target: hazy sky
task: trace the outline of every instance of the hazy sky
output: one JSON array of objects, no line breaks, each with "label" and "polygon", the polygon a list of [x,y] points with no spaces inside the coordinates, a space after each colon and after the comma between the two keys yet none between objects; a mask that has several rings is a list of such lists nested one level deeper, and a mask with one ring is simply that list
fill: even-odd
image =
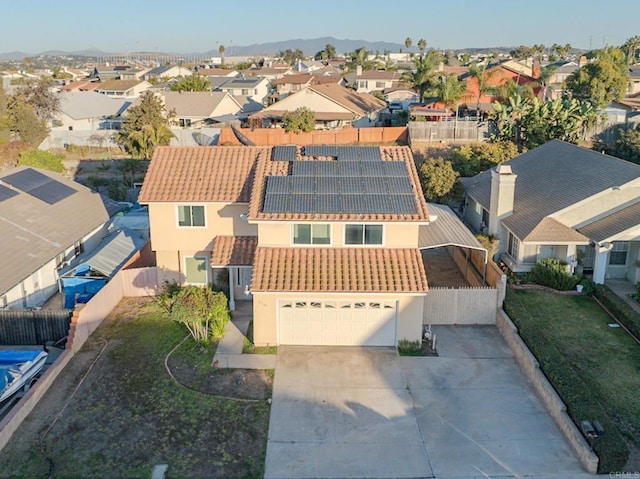
[{"label": "hazy sky", "polygon": [[408,0],[395,2],[387,0],[238,0],[110,0],[104,1],[0,0],[0,52],[21,51],[32,53],[55,49],[71,51],[92,48],[113,52],[142,51],[203,52],[224,43],[226,47],[300,38],[306,39],[330,36],[334,38],[403,43],[407,35],[415,42],[424,37],[430,47],[451,48],[567,43],[580,48],[620,45],[630,36],[640,35],[640,0],[634,0],[487,0]]}]

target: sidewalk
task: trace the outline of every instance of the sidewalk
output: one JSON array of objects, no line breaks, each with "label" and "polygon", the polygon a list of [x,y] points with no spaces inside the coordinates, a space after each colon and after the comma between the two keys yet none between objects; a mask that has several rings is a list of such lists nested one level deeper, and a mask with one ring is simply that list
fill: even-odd
[{"label": "sidewalk", "polygon": [[232,320],[227,323],[224,336],[219,342],[213,362],[214,367],[223,368],[256,369],[275,369],[276,363],[276,355],[264,354],[242,354],[244,340],[253,314],[252,303],[249,301],[236,301],[236,310],[232,312]]},{"label": "sidewalk", "polygon": [[631,283],[625,280],[617,279],[610,279],[605,281],[605,285],[609,287],[613,292],[621,298],[628,304],[637,312],[640,314],[640,304],[630,298],[629,295],[632,294],[637,293],[637,287]]}]

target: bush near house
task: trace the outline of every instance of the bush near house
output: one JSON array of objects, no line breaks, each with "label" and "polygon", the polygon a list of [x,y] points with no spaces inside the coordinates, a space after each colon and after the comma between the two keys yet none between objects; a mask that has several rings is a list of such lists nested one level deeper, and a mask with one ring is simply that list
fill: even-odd
[{"label": "bush near house", "polygon": [[45,170],[61,173],[65,170],[62,161],[64,159],[61,155],[57,155],[48,151],[36,150],[25,151],[20,153],[17,164],[20,165],[29,166]]},{"label": "bush near house", "polygon": [[640,315],[622,299],[618,296],[605,285],[598,285],[595,290],[595,298],[616,317],[636,338],[640,338]]},{"label": "bush near house", "polygon": [[567,268],[567,264],[555,258],[547,258],[540,261],[534,266],[529,274],[529,278],[532,282],[558,290],[565,291],[572,290],[580,283],[581,277],[570,274]]}]

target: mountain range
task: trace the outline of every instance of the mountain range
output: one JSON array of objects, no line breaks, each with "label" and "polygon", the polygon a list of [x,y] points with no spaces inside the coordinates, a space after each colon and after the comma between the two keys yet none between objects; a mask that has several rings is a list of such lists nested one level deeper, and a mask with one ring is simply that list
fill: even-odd
[{"label": "mountain range", "polygon": [[[362,47],[374,53],[378,52],[382,54],[385,50],[391,52],[407,51],[405,45],[400,43],[384,42],[380,41],[374,42],[363,40],[339,39],[332,37],[323,37],[312,39],[294,39],[282,41],[254,44],[245,46],[225,45],[225,55],[230,56],[256,56],[272,54],[289,49],[301,49],[306,55],[310,56],[324,49],[327,44],[331,44],[335,47],[338,54],[350,52]],[[107,52],[94,48],[82,49],[84,50],[69,51],[53,50],[37,53],[29,53],[18,51],[0,53],[0,61],[13,60],[21,60],[27,57],[36,57],[41,55],[52,56],[82,56],[101,57],[119,55],[124,53]],[[219,56],[218,47],[202,52],[172,52],[156,53],[160,55],[164,54],[200,57],[213,56]],[[414,44],[409,51],[418,52],[417,48]],[[484,50],[475,48],[472,50]]]}]

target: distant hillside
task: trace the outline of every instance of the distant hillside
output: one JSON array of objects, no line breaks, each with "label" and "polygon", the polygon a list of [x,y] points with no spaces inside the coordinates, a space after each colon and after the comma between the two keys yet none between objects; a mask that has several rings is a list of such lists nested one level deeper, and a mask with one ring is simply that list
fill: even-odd
[{"label": "distant hillside", "polygon": [[[232,56],[254,56],[272,54],[289,49],[301,49],[306,55],[311,56],[324,49],[327,44],[331,44],[335,47],[338,54],[350,52],[362,47],[372,52],[376,52],[382,53],[386,50],[393,52],[398,52],[401,48],[406,51],[405,44],[385,42],[372,42],[363,40],[337,39],[333,37],[323,37],[314,39],[296,39],[243,46],[225,45],[227,55]],[[218,50],[209,50],[204,54],[214,56],[219,56]],[[412,47],[411,51],[418,51],[416,47]]]}]

